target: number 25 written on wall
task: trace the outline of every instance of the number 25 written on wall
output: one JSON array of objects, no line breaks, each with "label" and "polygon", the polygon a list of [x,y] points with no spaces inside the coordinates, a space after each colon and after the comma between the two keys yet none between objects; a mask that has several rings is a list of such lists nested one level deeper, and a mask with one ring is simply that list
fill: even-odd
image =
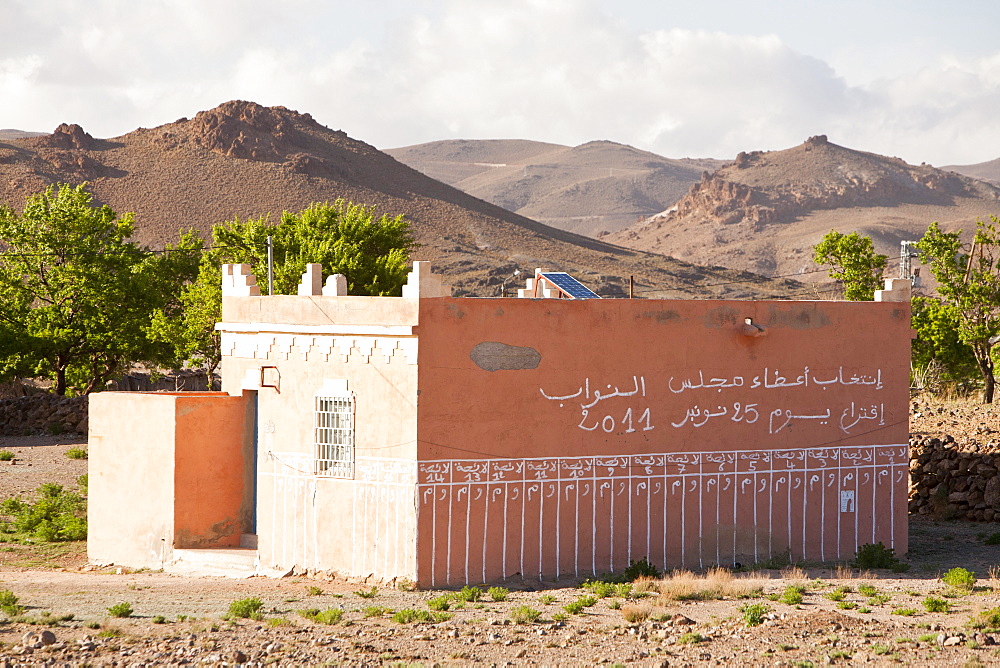
[{"label": "number 25 written on wall", "polygon": [[[640,426],[642,431],[648,431],[655,428],[651,423],[650,408],[645,408],[636,420],[633,416],[633,408],[628,408],[621,420],[621,426],[625,427],[624,433],[632,433],[637,431],[636,424]],[[612,415],[607,415],[597,422],[596,420],[592,426],[586,426],[589,416],[589,412],[586,408],[581,411],[582,418],[580,422],[577,426],[581,429],[588,431],[596,431],[598,427],[606,433],[610,433],[614,432],[618,424]]]}]

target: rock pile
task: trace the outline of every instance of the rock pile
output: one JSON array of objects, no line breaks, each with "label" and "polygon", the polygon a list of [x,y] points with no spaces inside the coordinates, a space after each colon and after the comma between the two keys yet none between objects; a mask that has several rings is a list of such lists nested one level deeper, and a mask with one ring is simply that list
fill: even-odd
[{"label": "rock pile", "polygon": [[40,434],[52,434],[73,433],[86,434],[88,430],[88,400],[87,396],[77,397],[68,397],[49,394],[40,394],[8,399],[0,399],[0,436],[20,436]]},{"label": "rock pile", "polygon": [[992,521],[1000,519],[1000,479],[997,475],[1000,464],[1000,445],[992,443],[959,445],[951,434],[940,437],[911,438],[909,511],[916,514],[929,515],[942,519],[961,519],[977,521]]}]

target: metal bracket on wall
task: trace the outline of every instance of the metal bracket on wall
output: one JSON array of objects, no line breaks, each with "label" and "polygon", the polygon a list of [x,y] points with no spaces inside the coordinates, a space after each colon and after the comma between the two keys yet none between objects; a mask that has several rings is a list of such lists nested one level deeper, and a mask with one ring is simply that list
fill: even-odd
[{"label": "metal bracket on wall", "polygon": [[273,388],[280,394],[280,373],[277,366],[260,366],[260,381],[259,386],[262,388]]}]

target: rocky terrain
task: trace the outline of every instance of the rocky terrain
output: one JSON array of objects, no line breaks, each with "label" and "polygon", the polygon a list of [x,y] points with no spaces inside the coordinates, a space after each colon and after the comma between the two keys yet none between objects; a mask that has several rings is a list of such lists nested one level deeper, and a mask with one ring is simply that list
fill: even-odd
[{"label": "rocky terrain", "polygon": [[943,169],[953,171],[967,176],[998,185],[1000,185],[1000,158],[984,162],[967,165],[948,165],[943,167]]},{"label": "rocky terrain", "polygon": [[591,236],[598,236],[624,228],[665,209],[680,199],[705,171],[713,171],[726,162],[712,159],[672,159],[609,141],[593,141],[575,147],[519,140],[447,140],[387,150],[388,154],[419,171],[481,199],[545,224]]},{"label": "rocky terrain", "polygon": [[816,136],[793,148],[781,151],[740,153],[733,163],[703,177],[675,206],[641,223],[605,238],[636,249],[668,253],[688,261],[715,264],[773,275],[801,274],[802,278],[826,279],[812,261],[811,249],[831,228],[845,233],[855,231],[872,237],[878,251],[898,259],[900,240],[918,240],[931,222],[938,221],[945,230],[974,229],[976,219],[1000,213],[1000,187],[925,165],[914,166],[893,158],[857,151],[833,144],[824,136]]},{"label": "rocky terrain", "polygon": [[426,176],[344,132],[323,127],[308,114],[244,101],[233,101],[172,123],[108,139],[94,138],[77,124],[62,124],[50,135],[0,140],[0,202],[19,208],[28,196],[55,182],[87,183],[97,199],[121,213],[136,213],[136,240],[157,249],[176,239],[180,227],[205,231],[222,221],[267,215],[275,219],[285,210],[297,211],[315,202],[342,198],[377,207],[378,212],[393,216],[403,214],[411,221],[419,246],[413,259],[430,260],[462,294],[493,296],[515,269],[531,272],[536,266],[569,271],[608,296],[623,296],[630,274],[645,288],[663,288],[671,296],[697,295],[742,297],[784,294],[797,288],[794,283],[774,282],[717,268],[707,268],[616,246],[547,226],[483,201]]}]

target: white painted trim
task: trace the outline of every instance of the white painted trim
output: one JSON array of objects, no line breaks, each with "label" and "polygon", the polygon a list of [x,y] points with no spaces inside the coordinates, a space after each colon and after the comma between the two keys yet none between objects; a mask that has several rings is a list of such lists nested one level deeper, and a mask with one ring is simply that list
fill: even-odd
[{"label": "white painted trim", "polygon": [[413,336],[413,325],[357,325],[339,324],[317,325],[302,325],[252,322],[246,323],[218,322],[215,326],[215,331],[235,333],[272,333],[314,335],[370,335],[393,336]]}]

